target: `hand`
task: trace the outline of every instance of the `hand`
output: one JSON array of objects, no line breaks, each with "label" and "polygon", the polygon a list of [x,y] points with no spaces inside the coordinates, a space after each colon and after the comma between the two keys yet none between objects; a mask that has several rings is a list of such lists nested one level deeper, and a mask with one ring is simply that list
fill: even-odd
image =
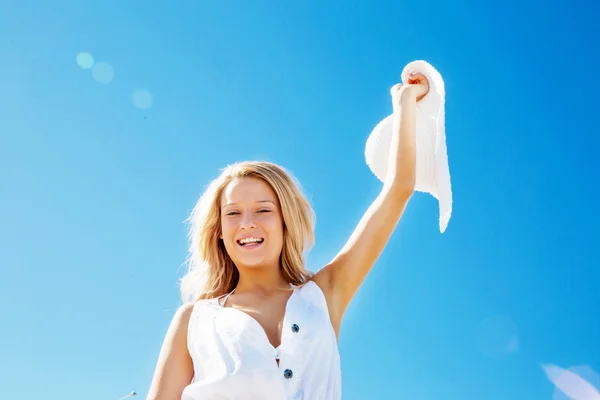
[{"label": "hand", "polygon": [[427,78],[423,74],[415,73],[408,74],[407,85],[404,91],[409,90],[410,94],[415,98],[417,102],[421,100],[429,91],[429,84]]},{"label": "hand", "polygon": [[415,73],[411,73],[408,77],[407,84],[397,84],[392,87],[391,92],[394,108],[395,109],[400,106],[404,101],[410,101],[419,102],[429,91],[429,84],[427,79],[423,74]]}]

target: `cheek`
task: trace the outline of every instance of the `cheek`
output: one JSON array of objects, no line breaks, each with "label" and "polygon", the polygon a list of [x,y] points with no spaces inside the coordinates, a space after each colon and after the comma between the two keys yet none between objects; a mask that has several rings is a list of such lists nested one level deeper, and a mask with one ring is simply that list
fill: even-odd
[{"label": "cheek", "polygon": [[232,236],[234,231],[234,225],[231,220],[226,220],[226,219],[221,221],[221,233],[222,239],[226,242],[232,240]]},{"label": "cheek", "polygon": [[283,238],[283,224],[282,220],[278,217],[272,217],[274,218],[270,218],[266,224],[268,227],[269,231],[271,234],[276,236],[281,239]]},{"label": "cheek", "polygon": [[221,238],[226,251],[230,256],[235,253],[236,249],[234,241],[234,234],[235,230],[233,229],[231,224],[224,220],[221,224]]}]

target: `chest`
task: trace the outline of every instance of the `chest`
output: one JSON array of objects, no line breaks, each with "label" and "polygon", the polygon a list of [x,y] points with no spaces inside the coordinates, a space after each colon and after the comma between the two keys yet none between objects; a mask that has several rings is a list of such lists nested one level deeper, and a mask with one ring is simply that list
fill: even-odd
[{"label": "chest", "polygon": [[269,297],[245,296],[231,297],[226,306],[245,315],[241,316],[253,319],[257,327],[263,331],[267,339],[273,348],[277,348],[281,345],[284,326],[288,312],[288,307],[291,297],[291,293],[285,293]]},{"label": "chest", "polygon": [[[286,301],[258,302],[244,304],[240,298],[224,307],[216,301],[207,301],[197,304],[189,321],[188,340],[188,349],[194,365],[194,382],[203,390],[212,385],[217,385],[231,398],[273,398],[266,395],[282,390],[285,394],[273,397],[279,399],[297,399],[328,400],[338,399],[340,375],[336,337],[325,306],[303,297],[296,293]],[[236,397],[228,393],[238,387],[243,389],[243,395]],[[203,393],[196,398],[211,398]],[[235,379],[242,379],[250,384],[240,383]],[[279,363],[273,362],[277,354]]]}]

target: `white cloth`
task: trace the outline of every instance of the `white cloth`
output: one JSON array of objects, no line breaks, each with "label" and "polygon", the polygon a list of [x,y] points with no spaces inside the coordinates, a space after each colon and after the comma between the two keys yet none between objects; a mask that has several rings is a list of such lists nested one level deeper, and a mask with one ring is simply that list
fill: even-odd
[{"label": "white cloth", "polygon": [[[188,325],[188,348],[193,361],[194,379],[184,390],[181,400],[341,400],[341,377],[340,360],[335,333],[331,324],[325,297],[319,287],[311,280],[302,287],[295,288],[287,304],[283,325],[281,345],[276,350],[270,343],[265,332],[259,323],[249,315],[237,309],[223,307],[217,299],[198,301],[195,305]],[[279,360],[279,367],[276,362],[277,356]]]},{"label": "white cloth", "polygon": [[[446,230],[452,211],[452,194],[445,133],[445,93],[444,82],[439,72],[427,62],[418,60],[409,63],[402,72],[402,83],[407,83],[409,73],[416,72],[423,74],[428,80],[430,87],[428,94],[417,103],[416,140],[416,183],[415,190],[431,194],[438,200],[439,208],[439,226],[442,233]],[[387,173],[390,148],[393,132],[393,113],[380,122],[373,130],[367,141],[365,151],[366,162],[378,179],[384,181]]]}]

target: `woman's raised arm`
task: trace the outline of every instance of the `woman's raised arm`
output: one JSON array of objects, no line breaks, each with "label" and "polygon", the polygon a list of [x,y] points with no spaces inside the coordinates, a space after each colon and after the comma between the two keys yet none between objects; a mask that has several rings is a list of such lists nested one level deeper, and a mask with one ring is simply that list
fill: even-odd
[{"label": "woman's raised arm", "polygon": [[322,289],[327,299],[334,328],[338,331],[345,310],[390,238],[414,190],[416,177],[416,104],[429,90],[426,78],[421,75],[411,76],[408,85],[396,85],[391,89],[394,112],[394,134],[391,145],[390,163],[385,181],[381,192],[367,210],[343,248],[332,261],[317,273],[313,279]]}]

